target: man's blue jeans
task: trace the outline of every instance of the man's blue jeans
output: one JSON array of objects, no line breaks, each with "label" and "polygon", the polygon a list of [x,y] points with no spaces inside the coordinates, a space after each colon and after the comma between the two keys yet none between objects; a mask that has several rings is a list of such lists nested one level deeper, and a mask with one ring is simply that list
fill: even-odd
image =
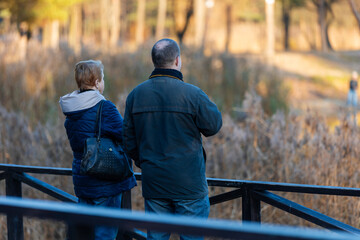
[{"label": "man's blue jeans", "polygon": [[[85,204],[97,206],[107,207],[111,207],[120,209],[121,205],[122,193],[119,194],[114,196],[97,198],[95,199],[79,198],[79,203],[81,204]],[[118,232],[118,228],[116,227],[101,226],[97,226],[96,228],[95,226],[95,240],[114,240],[116,237]]]},{"label": "man's blue jeans", "polygon": [[[167,214],[172,213],[170,214],[189,216],[204,218],[208,217],[210,211],[210,207],[208,195],[203,198],[193,200],[171,199],[145,199],[145,212],[157,213],[162,214],[162,213]],[[159,232],[153,231],[147,231],[147,240],[168,240],[170,236],[170,233]],[[183,240],[197,239],[201,240],[203,237],[198,236],[180,235],[180,239]]]}]

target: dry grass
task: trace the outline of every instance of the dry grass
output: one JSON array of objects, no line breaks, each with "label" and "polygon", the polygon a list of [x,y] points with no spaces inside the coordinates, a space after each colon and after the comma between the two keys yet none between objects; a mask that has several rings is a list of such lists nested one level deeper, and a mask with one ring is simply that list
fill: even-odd
[{"label": "dry grass", "polygon": [[[59,51],[55,52],[49,49],[44,49],[35,39],[27,42],[15,35],[5,35],[0,41],[0,81],[2,85],[0,92],[0,104],[8,110],[19,112],[27,116],[31,124],[35,124],[39,121],[43,123],[58,121],[58,100],[60,96],[72,91],[76,88],[73,69],[76,62],[86,59],[99,59],[103,61],[105,68],[105,95],[111,100],[116,101],[120,93],[129,92],[133,87],[147,78],[153,69],[150,56],[151,45],[147,45],[135,52],[131,52],[118,49],[114,49],[110,52],[102,52],[95,49],[83,48],[80,56],[75,55],[73,51],[63,42]],[[194,50],[183,47],[182,53],[183,63],[183,72],[185,81],[192,83],[202,88],[215,100],[222,110],[229,111],[235,106],[240,107],[247,89],[252,88],[264,97],[264,108],[267,113],[274,113],[277,108],[287,109],[288,93],[285,89],[281,75],[274,73],[268,74],[261,62],[233,55],[215,54],[209,57],[204,56]]]},{"label": "dry grass", "polygon": [[[360,135],[358,130],[345,119],[332,132],[327,126],[324,120],[320,118],[315,114],[309,113],[303,117],[291,113],[287,115],[279,113],[267,118],[262,109],[259,96],[247,94],[244,106],[247,116],[244,122],[235,122],[229,115],[224,114],[224,124],[220,133],[213,137],[204,140],[208,156],[207,169],[208,177],[270,181],[353,187],[359,187],[359,180],[358,163]],[[70,167],[72,157],[62,124],[54,126],[39,125],[35,128],[31,127],[24,117],[0,108],[1,144],[1,156],[5,156],[4,162],[18,164],[59,167]],[[335,197],[295,194],[281,194],[285,197],[356,227],[359,227],[359,214],[356,210],[359,203],[356,198],[346,197]],[[45,221],[25,221],[25,230],[26,236],[34,236],[38,233],[54,234],[58,236],[65,236],[64,224],[57,227]],[[266,222],[299,225],[308,225],[304,221],[263,204],[262,220]],[[230,219],[241,219],[241,198],[227,203],[214,206],[211,210],[211,217]],[[39,178],[55,186],[72,193],[72,187],[71,178],[38,175]],[[143,204],[141,193],[141,186],[133,190],[133,208],[141,211]],[[24,197],[48,199],[45,195],[29,187],[23,187]],[[223,192],[221,188],[210,188],[211,195]],[[0,191],[4,194],[4,188]]]},{"label": "dry grass", "polygon": [[[204,141],[208,156],[207,169],[208,177],[286,182],[337,186],[358,187],[359,178],[358,167],[360,135],[358,130],[347,121],[345,110],[339,110],[339,124],[333,131],[321,116],[310,112],[300,116],[292,112],[279,112],[273,115],[269,114],[279,107],[286,109],[287,90],[281,83],[282,76],[275,72],[268,72],[260,63],[229,55],[217,55],[206,57],[187,49],[183,49],[184,74],[186,81],[193,83],[204,89],[222,107],[224,124],[220,133]],[[72,155],[63,125],[64,118],[59,110],[57,101],[60,96],[74,89],[73,66],[79,60],[92,58],[103,60],[105,66],[106,96],[115,103],[123,113],[126,94],[136,84],[146,78],[152,69],[148,54],[143,50],[134,53],[124,52],[103,53],[84,49],[81,56],[76,56],[64,45],[59,53],[42,49],[37,42],[28,42],[26,56],[19,55],[20,41],[15,36],[11,39],[1,39],[0,44],[0,81],[2,85],[0,89],[0,157],[2,163],[58,167],[71,167]],[[356,227],[359,226],[358,202],[356,198],[317,196],[294,194],[282,194],[287,198],[328,215]],[[25,222],[25,239],[64,239],[65,229],[64,224],[33,220]],[[231,219],[241,219],[241,199],[212,207],[211,217]],[[306,224],[300,220],[265,205],[263,205],[263,221],[286,224]],[[68,192],[73,193],[71,177],[39,176],[39,178]],[[133,192],[133,205],[135,209],[143,209],[140,185]],[[23,187],[24,197],[50,199],[45,195],[28,187]],[[241,114],[226,114],[234,106],[241,106]],[[224,190],[211,188],[211,196]],[[4,223],[4,218],[0,218],[0,222]],[[2,185],[1,194],[5,193]],[[0,239],[6,238],[4,233]]]},{"label": "dry grass", "polygon": [[[224,125],[220,133],[216,136],[206,140],[206,147],[210,161],[208,165],[208,177],[215,177],[241,179],[322,185],[354,187],[359,187],[358,157],[360,153],[358,146],[360,142],[359,131],[345,117],[341,119],[341,124],[332,130],[327,126],[326,121],[314,113],[308,113],[304,116],[298,116],[292,113],[285,115],[279,112],[271,117],[266,117],[262,110],[259,97],[248,94],[244,103],[244,109],[248,116],[244,122],[237,123],[227,116],[224,116]],[[285,197],[356,227],[359,227],[359,212],[355,211],[359,203],[356,198],[346,197],[334,197],[293,194],[283,194]],[[295,217],[288,217],[281,212],[275,211],[269,206],[263,205],[263,221],[286,224],[305,224]],[[232,216],[240,220],[241,216],[240,201],[235,202],[233,208],[226,204],[213,208],[213,216],[224,218]]]}]

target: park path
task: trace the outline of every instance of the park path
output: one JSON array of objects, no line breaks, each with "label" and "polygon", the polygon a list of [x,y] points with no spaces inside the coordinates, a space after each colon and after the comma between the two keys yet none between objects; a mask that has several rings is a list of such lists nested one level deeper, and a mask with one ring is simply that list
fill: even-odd
[{"label": "park path", "polygon": [[353,70],[360,72],[360,51],[350,51],[346,52],[331,52],[326,54],[315,52],[309,52],[305,53],[299,52],[287,52],[277,53],[273,62],[274,67],[284,74],[285,83],[291,88],[290,97],[290,105],[294,108],[303,111],[309,109],[330,118],[334,118],[338,117],[339,111],[346,106],[346,97],[349,83],[349,79]]}]

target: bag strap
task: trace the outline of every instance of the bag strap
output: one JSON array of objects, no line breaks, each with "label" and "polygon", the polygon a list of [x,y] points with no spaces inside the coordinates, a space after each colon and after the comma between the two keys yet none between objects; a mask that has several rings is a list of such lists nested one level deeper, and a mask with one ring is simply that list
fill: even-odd
[{"label": "bag strap", "polygon": [[99,107],[98,107],[96,120],[95,127],[95,138],[96,136],[98,141],[100,140],[101,132],[101,123],[102,109],[104,101],[105,100],[101,100],[100,103]]}]

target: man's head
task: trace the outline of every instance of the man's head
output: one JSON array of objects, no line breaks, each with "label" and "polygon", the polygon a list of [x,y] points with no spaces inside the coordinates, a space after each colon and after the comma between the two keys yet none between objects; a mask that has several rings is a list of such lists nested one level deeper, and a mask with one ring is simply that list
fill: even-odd
[{"label": "man's head", "polygon": [[152,60],[155,68],[159,68],[176,69],[176,70],[180,71],[181,68],[181,64],[180,49],[178,45],[174,40],[170,39],[162,39],[155,43],[155,44],[152,49]]},{"label": "man's head", "polygon": [[357,80],[358,79],[358,75],[357,71],[353,71],[352,74],[352,78],[353,80]]}]

